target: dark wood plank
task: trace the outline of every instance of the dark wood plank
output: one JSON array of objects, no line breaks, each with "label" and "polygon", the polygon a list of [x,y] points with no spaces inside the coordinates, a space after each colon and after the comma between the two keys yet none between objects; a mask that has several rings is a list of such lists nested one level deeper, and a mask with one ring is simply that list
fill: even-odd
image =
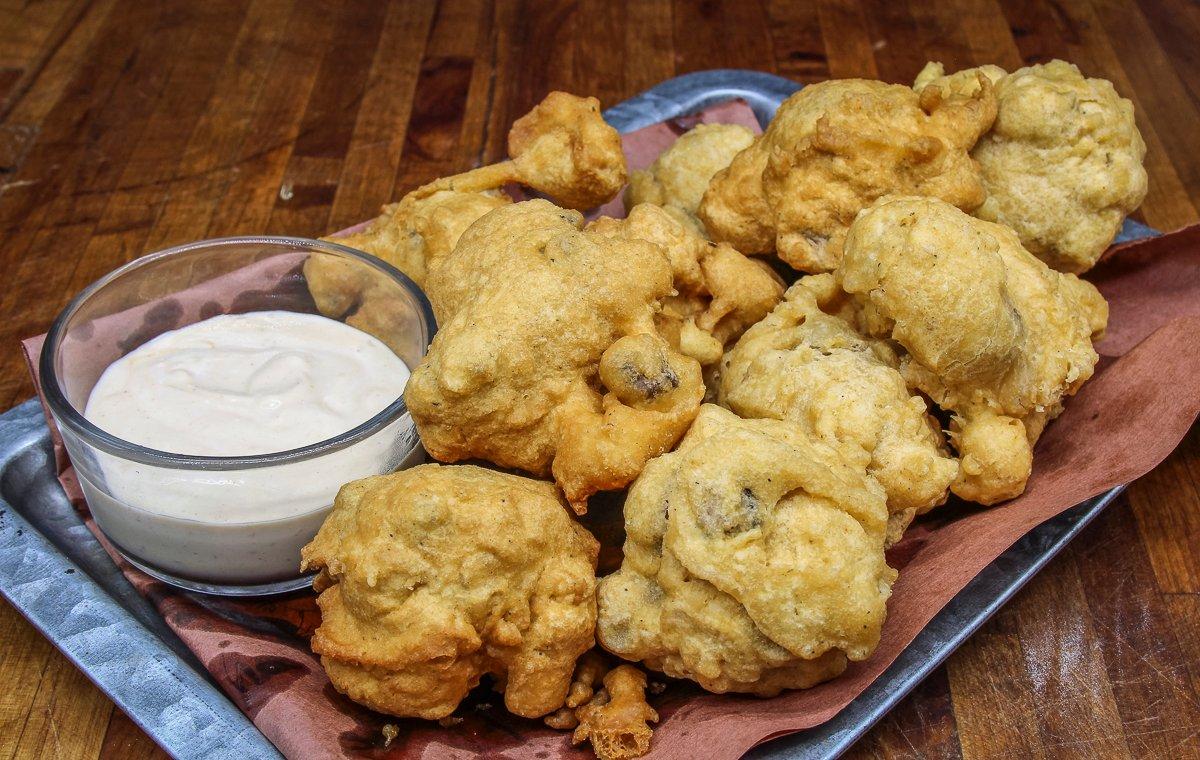
[{"label": "dark wood plank", "polygon": [[1110,758],[1130,757],[1122,724],[1088,609],[1086,597],[1073,552],[1069,553],[1035,578],[1013,606],[1017,619],[1025,672],[1031,689],[1034,715],[1047,756],[1064,757],[1083,755]]},{"label": "dark wood plank", "polygon": [[623,60],[625,93],[640,92],[674,75],[673,13],[671,0],[645,0],[647,1],[627,3],[624,36],[624,53]]},{"label": "dark wood plank", "polygon": [[819,6],[811,3],[769,2],[767,6],[767,21],[776,60],[777,73],[802,82],[809,83],[831,78],[825,41],[821,29]]},{"label": "dark wood plank", "polygon": [[1012,610],[1006,610],[954,653],[947,664],[957,729],[964,758],[1010,757],[1041,758],[1046,756],[1044,741],[1038,724],[1030,674],[1025,670],[1025,660],[1015,614]]},{"label": "dark wood plank", "polygon": [[296,141],[301,133],[303,115],[325,55],[329,51],[334,30],[328,23],[332,16],[333,2],[297,2],[287,20],[280,47],[267,69],[266,83],[249,114],[250,126],[239,150],[235,169],[208,226],[207,236],[216,237],[262,231],[276,233],[281,231],[270,226],[270,218],[283,189],[283,178]]},{"label": "dark wood plank", "polygon": [[1081,578],[1088,590],[1087,603],[1100,644],[1109,680],[1131,754],[1140,757],[1200,757],[1200,704],[1191,679],[1190,664],[1175,635],[1170,613],[1155,580],[1145,545],[1135,539],[1136,529],[1132,513],[1123,499],[1105,512],[1071,549],[1079,564]]},{"label": "dark wood plank", "polygon": [[304,110],[299,119],[297,133],[266,228],[273,233],[317,237],[329,231],[329,218],[355,127],[355,115],[361,106],[387,8],[383,3],[337,4],[327,20],[332,30],[328,51],[321,59],[311,90],[304,100]]},{"label": "dark wood plank", "polygon": [[769,18],[762,4],[754,1],[726,3],[691,0],[678,0],[674,5],[674,44],[677,74],[712,68],[744,68],[777,71],[776,58]]},{"label": "dark wood plank", "polygon": [[400,165],[400,158],[410,118],[412,97],[420,67],[426,34],[432,19],[433,7],[429,4],[404,3],[390,5],[382,24],[369,75],[355,120],[354,128],[328,222],[329,230],[341,229],[376,215],[381,205],[391,199]]},{"label": "dark wood plank", "polygon": [[150,738],[119,709],[114,709],[105,731],[103,744],[98,753],[99,760],[168,760],[170,756],[153,742]]},{"label": "dark wood plank", "polygon": [[253,0],[245,11],[244,19],[224,60],[205,110],[198,119],[183,150],[164,203],[146,242],[146,249],[155,250],[205,237],[220,202],[240,167],[241,152],[251,125],[251,116],[268,82],[268,71],[283,44],[294,0]]},{"label": "dark wood plank", "polygon": [[818,15],[830,78],[879,78],[879,72],[873,53],[877,46],[886,43],[882,40],[876,41],[870,32],[864,9],[856,0],[820,0]]},{"label": "dark wood plank", "polygon": [[887,714],[879,724],[866,737],[851,748],[846,757],[856,760],[863,758],[877,758],[881,760],[957,760],[963,756],[958,737],[954,710],[946,668],[941,668],[919,685],[908,698]]}]

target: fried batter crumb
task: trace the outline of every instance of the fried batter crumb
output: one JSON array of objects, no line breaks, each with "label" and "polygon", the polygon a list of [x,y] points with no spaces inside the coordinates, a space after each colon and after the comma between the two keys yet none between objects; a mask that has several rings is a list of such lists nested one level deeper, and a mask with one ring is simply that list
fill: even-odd
[{"label": "fried batter crumb", "polygon": [[652,733],[648,722],[657,722],[658,714],[644,699],[647,680],[644,673],[631,665],[620,665],[609,672],[603,679],[604,687],[594,695],[589,703],[579,708],[575,713],[579,723],[572,736],[572,744],[590,742],[595,753],[602,760],[617,760],[642,756],[648,752]]},{"label": "fried batter crumb", "polygon": [[383,736],[383,746],[385,749],[389,747],[399,734],[399,728],[397,724],[387,723],[382,728],[381,732]]},{"label": "fried batter crumb", "polygon": [[601,683],[604,676],[610,668],[608,660],[599,650],[593,649],[582,656],[577,664],[573,681],[570,687],[566,701],[566,707],[573,709],[585,705],[593,696],[595,686]]},{"label": "fried batter crumb", "polygon": [[558,730],[571,730],[580,724],[573,709],[564,706],[543,719],[545,724],[549,727]]}]

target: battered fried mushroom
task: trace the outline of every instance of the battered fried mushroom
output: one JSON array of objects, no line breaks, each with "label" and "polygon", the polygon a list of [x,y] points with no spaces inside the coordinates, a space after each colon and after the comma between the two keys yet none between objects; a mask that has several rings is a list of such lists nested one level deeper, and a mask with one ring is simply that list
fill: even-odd
[{"label": "battered fried mushroom", "polygon": [[[383,212],[362,231],[327,240],[369,253],[389,263],[407,275],[420,286],[424,285],[430,270],[436,267],[449,254],[467,227],[489,211],[512,202],[508,196],[497,190],[480,192],[439,191],[422,197],[411,193],[396,203],[384,207]],[[331,257],[320,257],[305,268],[311,279],[311,265],[329,262]],[[328,304],[328,298],[314,289],[313,293],[319,305]]]},{"label": "battered fried mushroom", "polygon": [[439,719],[450,715],[483,674],[494,674],[502,685],[506,707],[518,716],[539,717],[560,708],[567,696],[576,659],[594,644],[596,540],[570,517],[554,485],[471,466],[429,465],[349,483],[340,490],[333,510],[316,537],[302,552],[302,569],[319,570],[324,581],[318,601],[323,618],[311,641],[334,686],[355,701],[390,715]]},{"label": "battered fried mushroom", "polygon": [[662,207],[682,222],[701,232],[702,228],[696,216],[703,195],[714,175],[728,166],[735,156],[754,142],[755,134],[746,127],[732,124],[699,124],[682,135],[645,170],[633,171],[625,195],[625,208],[630,209],[639,204],[648,203]]},{"label": "battered fried mushroom", "polygon": [[909,386],[919,389],[952,414],[951,439],[961,458],[961,470],[951,490],[965,499],[990,504],[1020,495],[1031,470],[1032,446],[1047,422],[1061,411],[1064,397],[1071,395],[1091,376],[1098,357],[1091,342],[1102,334],[1107,320],[1107,304],[1093,286],[1072,275],[1055,272],[1023,248],[1012,229],[970,217],[948,204],[931,198],[895,197],[883,199],[858,217],[848,234],[839,278],[857,307],[859,325],[872,335],[893,340],[905,349],[900,370]]},{"label": "battered fried mushroom", "polygon": [[572,738],[573,745],[588,741],[600,760],[623,760],[642,756],[649,751],[652,731],[647,722],[657,722],[658,716],[645,699],[646,675],[632,665],[619,665],[604,676],[604,687],[590,701],[575,712],[578,723]]},{"label": "battered fried mushroom", "polygon": [[928,414],[924,400],[910,393],[898,369],[900,360],[887,342],[865,337],[844,319],[823,312],[818,299],[838,292],[831,274],[805,277],[789,289],[783,302],[762,321],[752,326],[724,358],[720,378],[719,402],[744,418],[770,418],[790,421],[801,426],[808,435],[838,448],[847,460],[873,474],[886,491],[891,524],[889,540],[897,539],[914,516],[944,502],[950,485],[957,474],[958,464],[949,454],[936,421]]},{"label": "battered fried mushroom", "polygon": [[783,103],[765,134],[712,180],[698,212],[713,239],[728,242],[745,254],[775,252],[786,262],[806,272],[828,272],[838,265],[845,230],[858,212],[886,193],[901,192],[935,196],[967,210],[976,208],[985,198],[978,167],[966,154],[995,118],[996,102],[991,83],[982,78],[977,92],[969,96],[928,89],[918,95],[907,87],[866,80],[833,80],[805,87]]},{"label": "battered fried mushroom", "polygon": [[736,339],[751,325],[761,320],[782,297],[783,281],[764,263],[743,256],[727,244],[715,244],[706,240],[663,208],[648,203],[633,207],[625,220],[604,217],[590,224],[588,229],[613,239],[643,240],[659,245],[670,259],[675,293],[665,298],[656,319],[658,330],[676,349],[706,366],[719,361],[723,348]]},{"label": "battered fried mushroom", "polygon": [[877,644],[894,573],[883,560],[887,513],[883,489],[863,469],[847,463],[837,450],[813,438],[796,424],[770,419],[743,420],[717,406],[706,404],[676,451],[652,460],[631,488],[625,503],[626,539],[622,569],[600,581],[597,637],[608,651],[673,676],[693,679],[711,692],[735,691],[771,696],[786,688],[806,688],[840,674],[848,661],[867,658]]},{"label": "battered fried mushroom", "polygon": [[[391,264],[407,275],[419,286],[424,286],[429,270],[437,266],[450,252],[466,227],[488,211],[512,202],[501,192],[471,193],[441,191],[420,198],[410,194],[397,203],[385,207],[383,214],[360,232],[327,240],[372,254]],[[411,328],[412,310],[408,305],[396,301],[396,287],[385,274],[374,272],[352,261],[328,255],[311,256],[305,261],[303,272],[309,290],[320,313],[331,318],[341,320],[378,338],[389,345]]]},{"label": "battered fried mushroom", "polygon": [[945,74],[944,66],[937,62],[928,62],[914,81],[913,90],[920,94],[925,87],[931,84],[943,89],[943,97],[954,95],[972,96],[981,89],[980,73],[994,86],[1008,74],[1002,67],[991,64],[961,70],[949,75]]},{"label": "battered fried mushroom", "polygon": [[514,122],[508,136],[509,161],[485,166],[457,175],[436,180],[413,192],[427,194],[441,190],[476,192],[513,183],[523,184],[550,197],[563,206],[584,211],[611,200],[627,181],[627,170],[619,133],[602,120],[598,99],[579,97],[554,90],[530,112]]},{"label": "battered fried mushroom", "polygon": [[582,216],[538,199],[494,210],[469,228],[443,266],[433,273],[427,289],[441,328],[406,388],[406,400],[428,453],[445,462],[479,457],[501,465],[555,478],[576,510],[583,512],[590,493],[627,486],[648,459],[671,448],[694,418],[704,391],[697,362],[677,352],[656,333],[654,318],[659,302],[672,292],[671,266],[662,248],[644,240],[618,239],[583,230]]},{"label": "battered fried mushroom", "polygon": [[1025,248],[1058,271],[1081,273],[1091,268],[1117,235],[1126,216],[1140,205],[1147,192],[1148,180],[1143,164],[1146,147],[1135,122],[1132,102],[1119,96],[1110,81],[1084,77],[1075,65],[1059,60],[1018,70],[1002,79],[995,87],[1000,109],[994,126],[971,153],[981,167],[989,199],[974,212],[978,217],[1013,227]]},{"label": "battered fried mushroom", "polygon": [[[525,184],[571,207],[586,209],[610,201],[626,182],[626,167],[619,134],[601,119],[598,100],[552,91],[541,103],[514,123],[508,137],[509,160],[433,181],[408,193],[401,201],[384,207],[382,214],[360,233],[325,239],[373,254],[401,270],[423,288],[432,270],[449,254],[466,228],[489,211],[512,201],[499,189],[510,183]],[[306,281],[322,314],[341,319],[370,297],[371,284],[360,275],[361,267],[348,266],[330,257],[314,257],[305,264]]]},{"label": "battered fried mushroom", "polygon": [[508,150],[514,161],[520,181],[551,197],[563,206],[583,210],[603,204],[614,197],[626,183],[627,173],[620,135],[601,118],[599,100],[593,97],[581,98],[561,92],[551,92],[537,107],[514,123],[508,137]]}]

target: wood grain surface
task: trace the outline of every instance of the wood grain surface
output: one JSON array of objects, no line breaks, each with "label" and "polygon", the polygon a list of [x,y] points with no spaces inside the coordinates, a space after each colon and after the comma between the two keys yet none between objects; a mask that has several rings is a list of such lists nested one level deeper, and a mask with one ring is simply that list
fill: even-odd
[{"label": "wood grain surface", "polygon": [[[990,62],[1010,68],[1061,56],[1110,81],[1136,104],[1138,121],[1148,146],[1149,194],[1138,218],[1165,230],[1198,221],[1200,193],[1200,5],[1183,0],[1126,3],[1107,0],[718,2],[584,0],[579,2],[324,2],[309,0],[0,0],[0,409],[32,395],[16,340],[43,331],[71,296],[103,273],[143,253],[197,238],[261,232],[313,236],[371,217],[380,205],[427,179],[498,158],[508,124],[554,87],[597,96],[608,105],[679,73],[722,66],[773,71],[805,82],[856,75],[908,83],[928,58],[943,60],[950,69]],[[1200,757],[1200,436],[1194,431],[1171,459],[1137,483],[995,618],[856,746],[851,757],[973,758],[994,757]],[[0,758],[151,758],[163,753],[12,609],[0,602]]]}]

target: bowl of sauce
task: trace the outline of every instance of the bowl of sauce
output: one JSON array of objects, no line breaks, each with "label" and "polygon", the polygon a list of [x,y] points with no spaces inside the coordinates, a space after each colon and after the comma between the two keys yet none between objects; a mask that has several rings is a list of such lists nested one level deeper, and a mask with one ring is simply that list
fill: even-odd
[{"label": "bowl of sauce", "polygon": [[311,580],[299,572],[299,549],[316,534],[343,483],[417,464],[425,458],[402,396],[410,371],[423,357],[436,326],[428,301],[410,279],[377,258],[333,243],[298,238],[244,237],[196,242],[143,257],[99,280],[68,305],[49,332],[39,364],[44,394],[96,523],[117,551],[134,566],[165,582],[198,592],[242,596],[278,593],[305,587]]}]

